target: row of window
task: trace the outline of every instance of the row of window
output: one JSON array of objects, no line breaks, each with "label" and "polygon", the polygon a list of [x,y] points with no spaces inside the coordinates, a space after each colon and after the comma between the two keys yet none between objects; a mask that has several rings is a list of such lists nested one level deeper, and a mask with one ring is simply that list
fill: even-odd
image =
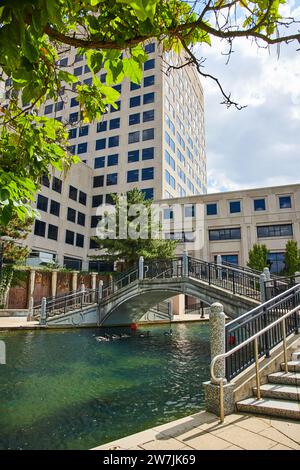
[{"label": "row of window", "polygon": [[[284,270],[285,266],[285,253],[283,252],[269,252],[267,258],[267,263],[271,272],[275,274],[279,274]],[[225,255],[221,255],[222,262],[239,265],[238,264],[238,254],[223,254]],[[216,264],[217,260],[217,255],[215,255],[214,257],[214,261]]]},{"label": "row of window", "polygon": [[[52,185],[51,187],[53,191],[60,193],[62,192],[62,180],[54,176],[53,175],[52,181]],[[50,188],[50,179],[48,175],[43,175],[42,180],[42,184],[47,187]]]},{"label": "row of window", "polygon": [[[141,160],[149,160],[154,158],[154,147],[146,148],[140,150],[134,150],[128,152],[128,163],[138,162],[141,156]],[[106,166],[111,166],[118,165],[119,159],[119,154],[113,154],[106,156],[96,157],[94,160],[94,169],[104,168]]]},{"label": "row of window", "polygon": [[130,98],[129,102],[129,106],[130,108],[140,106],[141,104],[146,105],[152,103],[154,103],[155,99],[155,94],[156,93],[152,92],[143,95],[143,101],[141,95],[135,96]]},{"label": "row of window", "polygon": [[[279,208],[283,209],[292,208],[292,203],[291,196],[279,196],[278,199]],[[265,198],[253,199],[253,207],[254,211],[266,211],[266,202]],[[241,201],[237,200],[235,201],[229,201],[229,213],[241,213]],[[218,203],[208,203],[206,206],[206,211],[207,215],[218,215]]]},{"label": "row of window", "polygon": [[103,187],[104,185],[104,178],[106,178],[106,186],[116,185],[118,182],[118,173],[113,173],[111,174],[94,176],[93,179],[93,186],[94,188],[99,187]]},{"label": "row of window", "polygon": [[[154,179],[154,167],[147,167],[149,168],[144,168],[140,170],[139,169],[129,170],[127,173],[127,182],[129,183],[133,182],[137,182],[140,180],[144,181]],[[140,176],[141,173],[141,178]]]},{"label": "row of window", "polygon": [[[99,206],[105,203],[108,204],[115,204],[113,197],[116,193],[113,193],[104,195],[103,194],[95,195],[92,198],[92,207],[94,208]],[[153,199],[154,197],[154,189],[152,188],[143,188],[145,189],[141,189],[141,191],[144,195],[146,200],[147,199]],[[105,202],[104,200],[105,197]]]},{"label": "row of window", "polygon": [[[74,76],[80,76],[83,74],[90,73],[91,71],[88,66],[87,64],[83,66],[81,66],[75,67],[73,71]],[[143,67],[144,71],[151,70],[151,69],[155,68],[155,59],[148,59],[143,65]]]},{"label": "row of window", "polygon": [[[84,214],[79,211],[78,212],[74,209],[69,207],[67,211],[67,220],[71,222],[76,223],[82,226],[85,226],[85,214]],[[77,218],[76,216],[77,214]],[[77,223],[76,221],[77,219]]]},{"label": "row of window", "polygon": [[[84,235],[68,230],[66,230],[65,235],[65,243],[67,244],[74,245],[78,247],[84,247]],[[46,232],[47,224],[43,221],[35,220],[34,234],[41,237],[46,237]],[[56,241],[58,240],[58,226],[53,225],[48,223],[47,238]]]},{"label": "row of window", "polygon": [[[257,226],[257,238],[280,237],[286,237],[293,236],[293,229],[292,224],[279,224],[275,225],[271,225]],[[223,228],[221,229],[213,229],[209,230],[209,241],[228,240],[237,240],[241,239],[241,228]]]}]

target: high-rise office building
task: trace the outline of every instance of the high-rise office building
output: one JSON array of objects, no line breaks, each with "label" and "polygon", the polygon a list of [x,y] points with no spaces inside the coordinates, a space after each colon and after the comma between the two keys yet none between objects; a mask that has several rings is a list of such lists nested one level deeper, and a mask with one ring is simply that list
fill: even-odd
[{"label": "high-rise office building", "polygon": [[[114,87],[121,93],[117,109],[110,107],[99,122],[80,124],[80,109],[75,92],[65,89],[56,103],[48,99],[39,111],[43,114],[69,124],[69,135],[70,151],[80,157],[84,165],[74,166],[66,181],[62,181],[61,194],[53,184],[61,178],[57,173],[53,175],[49,186],[44,186],[36,202],[42,217],[41,221],[36,221],[32,236],[26,241],[36,253],[54,250],[61,265],[76,267],[76,262],[72,264],[72,258],[86,260],[89,254],[93,254],[94,245],[92,240],[97,222],[96,210],[99,205],[111,202],[111,193],[124,193],[133,188],[141,189],[147,198],[157,199],[188,196],[206,193],[207,188],[204,125],[203,90],[196,70],[191,66],[176,68],[182,59],[173,53],[163,53],[156,42],[150,42],[144,46],[149,58],[144,64],[142,84],[138,86],[127,79]],[[60,66],[75,75],[81,83],[92,84],[92,75],[83,57],[78,55],[76,49],[71,49],[60,61]],[[53,201],[60,204],[59,217],[51,212]],[[106,81],[106,72],[104,68],[98,74],[102,83]],[[79,199],[81,193],[86,194],[86,202],[83,207]]]}]

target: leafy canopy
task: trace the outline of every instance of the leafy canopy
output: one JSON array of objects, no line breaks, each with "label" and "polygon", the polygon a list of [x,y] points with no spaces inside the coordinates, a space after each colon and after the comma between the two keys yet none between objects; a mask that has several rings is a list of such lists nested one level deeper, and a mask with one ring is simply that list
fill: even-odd
[{"label": "leafy canopy", "polygon": [[[174,50],[182,55],[183,64],[188,63],[194,65],[203,77],[209,76],[216,81],[224,98],[225,104],[238,106],[222,88],[217,78],[203,72],[202,61],[197,59],[193,50],[194,45],[210,44],[213,36],[225,39],[230,47],[234,38],[249,37],[267,44],[277,44],[300,39],[300,33],[281,34],[281,29],[293,28],[293,19],[283,19],[279,13],[279,6],[286,0],[205,0],[190,2],[174,0],[3,0],[0,4],[0,89],[6,79],[8,102],[6,107],[4,92],[0,104],[0,223],[5,224],[15,215],[21,219],[35,215],[31,204],[38,189],[41,176],[53,167],[66,170],[79,159],[67,152],[67,130],[65,125],[37,115],[41,105],[48,97],[56,102],[62,99],[63,90],[71,87],[80,104],[82,119],[87,122],[99,119],[109,105],[116,106],[119,95],[112,85],[121,82],[125,76],[135,83],[140,83],[142,75],[142,65],[147,59],[142,43],[155,37],[165,51]],[[85,56],[92,73],[92,85],[78,83],[72,68],[66,68],[60,65],[60,59],[71,47],[78,48],[78,53]],[[106,83],[102,84],[97,75],[103,65],[107,72]]]}]

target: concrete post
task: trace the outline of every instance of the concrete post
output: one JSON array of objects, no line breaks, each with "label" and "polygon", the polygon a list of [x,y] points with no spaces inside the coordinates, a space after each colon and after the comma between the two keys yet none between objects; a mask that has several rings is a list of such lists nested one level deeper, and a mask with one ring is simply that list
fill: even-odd
[{"label": "concrete post", "polygon": [[173,319],[173,305],[171,300],[169,301],[168,302],[168,316],[171,322]]},{"label": "concrete post", "polygon": [[177,277],[177,262],[176,260],[172,260],[172,277]]},{"label": "concrete post", "polygon": [[77,289],[77,283],[78,275],[78,271],[72,271],[72,291],[76,291]]},{"label": "concrete post", "polygon": [[144,278],[144,257],[142,256],[139,257],[138,274],[138,278],[139,280],[143,280]]},{"label": "concrete post", "polygon": [[188,277],[188,252],[186,251],[184,251],[182,257],[182,273],[183,277]]},{"label": "concrete post", "polygon": [[51,281],[51,293],[52,297],[56,297],[57,289],[57,270],[53,270],[52,272]]},{"label": "concrete post", "polygon": [[261,273],[260,276],[260,294],[261,302],[263,303],[267,300],[266,297],[266,292],[265,283],[267,279],[265,273]]},{"label": "concrete post", "polygon": [[300,282],[300,272],[298,271],[296,271],[295,274],[295,284],[299,284]]},{"label": "concrete post", "polygon": [[218,265],[217,272],[217,277],[219,280],[222,276],[222,267],[221,269],[222,263],[222,259],[221,255],[217,255],[217,267]]},{"label": "concrete post", "polygon": [[46,297],[44,297],[42,298],[41,309],[40,324],[42,325],[46,325],[47,312],[46,311],[46,306],[47,300],[46,302]]},{"label": "concrete post", "polygon": [[29,321],[33,320],[33,313],[34,299],[32,295],[29,299],[28,306],[28,312],[27,321]]},{"label": "concrete post", "polygon": [[217,265],[222,265],[222,259],[221,255],[217,255]]},{"label": "concrete post", "polygon": [[33,298],[35,284],[35,280],[36,272],[34,268],[30,268],[30,272],[28,290],[28,300],[27,307],[30,308],[30,300],[32,296]]},{"label": "concrete post", "polygon": [[98,299],[99,301],[102,300],[103,296],[103,280],[100,280],[98,286]]},{"label": "concrete post", "polygon": [[265,274],[267,282],[268,281],[272,280],[271,279],[271,275],[268,267],[265,267],[263,270],[263,274]]},{"label": "concrete post", "polygon": [[[225,315],[223,311],[223,305],[219,303],[213,303],[210,308],[209,320],[210,334],[210,342],[211,356],[212,360],[217,355],[225,353]],[[225,373],[225,358],[216,363],[215,370],[215,374],[217,378],[223,378],[226,384]],[[212,378],[210,382],[215,383]]]},{"label": "concrete post", "polygon": [[92,290],[96,290],[96,283],[97,273],[91,273],[91,286]]}]

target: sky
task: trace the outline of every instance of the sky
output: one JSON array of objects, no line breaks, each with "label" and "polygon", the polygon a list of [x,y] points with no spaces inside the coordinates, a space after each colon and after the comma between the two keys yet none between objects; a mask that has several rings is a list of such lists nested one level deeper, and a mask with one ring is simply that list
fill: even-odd
[{"label": "sky", "polygon": [[[226,65],[227,57],[220,53],[226,51],[226,44],[216,39],[213,43],[213,47],[203,46],[197,52],[197,57],[206,56],[204,72],[217,76],[226,92],[230,92],[233,100],[247,107],[239,111],[233,108],[227,109],[225,105],[221,105],[222,97],[216,85],[208,79],[201,79],[204,90],[205,102],[206,144],[208,179],[208,193],[294,183],[300,183],[300,51],[295,50],[300,47],[299,43],[291,43],[280,47],[279,59],[277,48],[265,49],[259,48],[249,40],[239,38],[233,45],[233,51],[228,65]],[[286,16],[296,16],[300,21],[300,1],[290,0],[288,5],[284,6]]]}]

